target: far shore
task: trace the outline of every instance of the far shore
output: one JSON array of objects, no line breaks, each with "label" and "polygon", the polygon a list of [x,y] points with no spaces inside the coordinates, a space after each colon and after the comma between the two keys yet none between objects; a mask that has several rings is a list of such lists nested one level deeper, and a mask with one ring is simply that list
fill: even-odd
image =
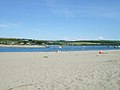
[{"label": "far shore", "polygon": [[0,47],[11,47],[24,48],[45,48],[47,46],[41,45],[0,45]]}]

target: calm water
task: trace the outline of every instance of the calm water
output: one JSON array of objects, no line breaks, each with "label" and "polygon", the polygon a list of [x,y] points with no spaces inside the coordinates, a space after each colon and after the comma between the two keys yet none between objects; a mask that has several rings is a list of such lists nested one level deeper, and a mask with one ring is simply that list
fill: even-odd
[{"label": "calm water", "polygon": [[114,48],[113,46],[107,47],[109,46],[65,46],[62,48],[57,47],[59,46],[51,46],[47,48],[18,48],[4,47],[0,47],[0,52],[46,52],[61,51],[82,51],[97,50],[120,50],[120,48]]}]

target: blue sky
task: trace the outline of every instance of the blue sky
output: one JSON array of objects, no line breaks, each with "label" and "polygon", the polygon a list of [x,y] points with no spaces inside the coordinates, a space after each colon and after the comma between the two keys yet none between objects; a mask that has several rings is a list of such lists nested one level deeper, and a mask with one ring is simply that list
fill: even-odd
[{"label": "blue sky", "polygon": [[103,39],[116,40],[120,40],[120,0],[0,0],[0,37],[22,38],[40,39],[49,40],[93,40]]}]

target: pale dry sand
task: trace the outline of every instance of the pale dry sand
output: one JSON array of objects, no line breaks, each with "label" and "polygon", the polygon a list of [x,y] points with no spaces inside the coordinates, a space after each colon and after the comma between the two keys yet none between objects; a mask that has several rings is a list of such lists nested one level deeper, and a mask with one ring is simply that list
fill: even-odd
[{"label": "pale dry sand", "polygon": [[41,45],[4,45],[0,44],[0,47],[10,47],[23,48],[45,48],[47,46]]},{"label": "pale dry sand", "polygon": [[20,53],[22,52],[16,53],[0,53],[0,90],[120,90],[120,51],[105,51],[103,52],[108,52],[108,54],[98,54],[98,51],[82,51],[80,52],[58,52],[60,53],[52,52],[47,52],[43,53],[39,52],[30,52]]}]

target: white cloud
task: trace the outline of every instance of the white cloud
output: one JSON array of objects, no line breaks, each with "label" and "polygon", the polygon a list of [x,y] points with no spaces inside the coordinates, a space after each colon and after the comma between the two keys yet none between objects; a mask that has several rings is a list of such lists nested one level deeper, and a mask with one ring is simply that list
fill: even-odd
[{"label": "white cloud", "polygon": [[[91,6],[91,5],[86,6],[82,5],[84,6],[80,6],[78,10],[77,8],[79,14],[80,13],[85,14],[86,12],[86,14],[95,16],[100,17],[111,18],[115,18],[119,17],[120,13],[120,11],[116,9],[119,9],[116,7],[111,7],[103,6],[103,7],[99,5],[98,6],[96,5]],[[80,11],[79,12],[79,10],[80,10]]]},{"label": "white cloud", "polygon": [[22,27],[22,25],[17,23],[6,22],[2,22],[1,24],[0,22],[0,28],[18,28]]},{"label": "white cloud", "polygon": [[103,36],[99,36],[98,38],[99,40],[103,40],[104,39]]},{"label": "white cloud", "polygon": [[[70,3],[69,4],[69,0],[40,0],[41,2],[39,3],[46,7],[53,13],[57,15],[58,15],[71,18],[79,16],[84,17],[82,16],[87,17],[96,17],[111,18],[118,19],[120,15],[119,6],[119,4],[114,1],[110,1],[110,3],[105,2],[103,1],[90,1],[88,0],[89,3],[85,2],[87,3],[82,3],[85,1],[78,1],[78,4]],[[98,3],[100,2],[100,4]]]},{"label": "white cloud", "polygon": [[64,3],[60,0],[45,0],[45,3],[47,4],[45,4],[51,12],[57,15],[59,15],[70,18],[73,17],[75,17],[74,12],[73,14],[72,10],[69,10],[71,9],[67,7],[67,4],[66,6],[62,4]]},{"label": "white cloud", "polygon": [[70,41],[75,41],[77,39],[74,37],[64,37],[63,40]]},{"label": "white cloud", "polygon": [[82,37],[64,37],[63,40],[72,41],[85,40],[95,40],[93,39]]},{"label": "white cloud", "polygon": [[61,7],[57,8],[52,8],[51,11],[56,14],[59,15],[61,15],[67,17],[75,17],[74,13],[70,11],[71,10],[64,8],[59,8]]}]

